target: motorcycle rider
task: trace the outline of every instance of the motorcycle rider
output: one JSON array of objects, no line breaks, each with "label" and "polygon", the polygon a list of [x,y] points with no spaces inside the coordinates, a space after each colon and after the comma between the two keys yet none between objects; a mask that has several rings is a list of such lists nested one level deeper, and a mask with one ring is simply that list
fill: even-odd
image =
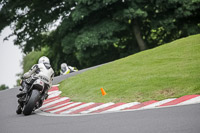
[{"label": "motorcycle rider", "polygon": [[[17,96],[19,99],[28,92],[28,91],[32,84],[37,78],[41,78],[45,84],[45,91],[46,89],[45,93],[44,98],[45,96],[44,100],[45,99],[49,96],[48,95],[47,93],[49,88],[51,88],[52,84],[52,82],[54,75],[54,71],[51,66],[50,63],[49,59],[45,56],[43,56],[39,58],[38,63],[38,64],[33,65],[31,69],[23,75],[22,79],[25,79],[23,80],[22,81],[20,91],[21,91]],[[20,106],[20,102],[18,99],[19,104]]]},{"label": "motorcycle rider", "polygon": [[61,66],[60,75],[64,75],[67,74],[74,72],[79,70],[75,67],[69,66],[65,63],[62,63]]}]

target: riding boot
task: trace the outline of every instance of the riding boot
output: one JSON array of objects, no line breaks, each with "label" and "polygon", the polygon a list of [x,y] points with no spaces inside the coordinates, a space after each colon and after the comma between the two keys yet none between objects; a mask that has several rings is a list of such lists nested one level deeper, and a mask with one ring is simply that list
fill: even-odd
[{"label": "riding boot", "polygon": [[47,92],[44,97],[45,101],[47,99],[49,95],[48,94]]},{"label": "riding boot", "polygon": [[45,89],[44,96],[44,100],[46,100],[47,99],[49,95],[48,94],[48,90],[49,86],[47,85],[44,86],[48,89]]},{"label": "riding boot", "polygon": [[16,111],[17,114],[21,114],[22,112],[22,108],[19,104]]},{"label": "riding boot", "polygon": [[23,103],[23,99],[21,98],[19,98],[18,101],[18,106],[16,112],[17,114],[21,114],[22,112]]},{"label": "riding boot", "polygon": [[17,94],[18,99],[19,98],[26,94],[27,93],[27,89],[22,90],[19,94]]},{"label": "riding boot", "polygon": [[18,94],[17,95],[18,98],[22,97],[24,95],[28,92],[28,85],[24,82],[23,81],[21,88],[18,90],[22,91]]}]

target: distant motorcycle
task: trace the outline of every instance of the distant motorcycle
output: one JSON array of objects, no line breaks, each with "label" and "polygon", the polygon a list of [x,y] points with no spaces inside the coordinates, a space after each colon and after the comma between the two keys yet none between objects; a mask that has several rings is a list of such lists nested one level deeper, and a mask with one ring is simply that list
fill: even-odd
[{"label": "distant motorcycle", "polygon": [[61,68],[60,73],[60,75],[65,75],[73,72],[77,72],[79,70],[75,67],[68,66],[68,69],[64,68]]},{"label": "distant motorcycle", "polygon": [[[23,113],[25,115],[29,115],[34,111],[40,107],[42,106],[44,100],[48,97],[47,93],[48,89],[47,85],[44,82],[44,80],[47,80],[43,77],[35,78],[32,76],[31,77],[27,79],[23,79],[22,82],[27,82],[25,83],[29,84],[30,88],[28,88],[28,90],[26,94],[25,94],[21,97],[19,97],[18,102],[19,104],[16,113],[19,114]],[[21,84],[22,86],[22,83]]]}]

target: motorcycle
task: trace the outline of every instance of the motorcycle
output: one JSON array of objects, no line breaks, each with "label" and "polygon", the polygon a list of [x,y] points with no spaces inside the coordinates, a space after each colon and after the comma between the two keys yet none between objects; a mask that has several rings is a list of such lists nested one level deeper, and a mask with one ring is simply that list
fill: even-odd
[{"label": "motorcycle", "polygon": [[41,77],[37,78],[34,78],[32,75],[30,78],[26,79],[22,79],[22,81],[20,85],[23,87],[22,83],[23,85],[25,81],[26,83],[29,87],[27,87],[27,91],[23,96],[19,97],[18,101],[19,105],[18,105],[16,113],[19,114],[23,113],[25,115],[29,115],[37,109],[41,107],[43,103],[43,102],[48,96],[47,91],[48,93],[48,87],[43,80],[45,80],[45,79]]},{"label": "motorcycle", "polygon": [[68,66],[68,69],[64,68],[63,70],[61,67],[60,74],[61,75],[65,75],[70,73],[77,72],[79,70],[75,67]]}]

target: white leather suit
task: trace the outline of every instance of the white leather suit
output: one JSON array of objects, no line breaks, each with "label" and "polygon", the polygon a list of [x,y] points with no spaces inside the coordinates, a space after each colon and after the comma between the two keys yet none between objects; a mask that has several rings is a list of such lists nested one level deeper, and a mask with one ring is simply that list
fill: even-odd
[{"label": "white leather suit", "polygon": [[32,75],[32,76],[36,78],[39,77],[43,80],[43,82],[49,85],[50,88],[52,85],[52,81],[54,76],[54,72],[50,65],[50,64],[39,63],[39,64],[34,65],[30,70],[23,75],[23,78],[27,79],[28,78]]}]

